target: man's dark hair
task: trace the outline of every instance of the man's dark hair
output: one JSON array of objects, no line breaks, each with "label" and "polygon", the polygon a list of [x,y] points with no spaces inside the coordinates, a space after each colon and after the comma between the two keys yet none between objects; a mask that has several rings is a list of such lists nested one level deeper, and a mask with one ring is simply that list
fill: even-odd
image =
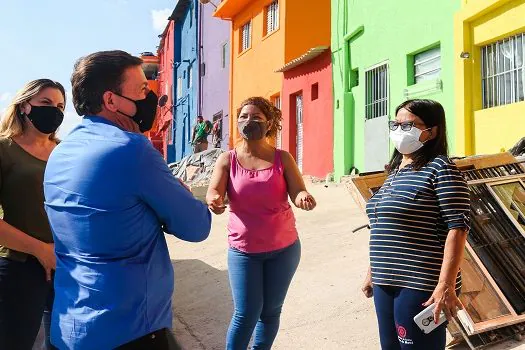
[{"label": "man's dark hair", "polygon": [[204,117],[200,115],[196,117],[198,118],[196,119],[200,119],[204,120]]},{"label": "man's dark hair", "polygon": [[[401,109],[405,109],[420,118],[425,124],[427,128],[437,127],[437,136],[433,139],[426,142],[422,148],[414,153],[412,167],[417,171],[424,167],[431,161],[438,156],[448,156],[448,148],[446,124],[445,111],[441,104],[437,101],[425,99],[415,99],[406,101],[399,105],[396,109],[396,115]],[[390,172],[394,171],[400,166],[403,156],[396,148],[386,169]]]},{"label": "man's dark hair", "polygon": [[142,60],[123,51],[116,50],[114,51],[105,51],[97,52],[81,58],[75,63],[73,73],[71,77],[73,103],[76,111],[80,116],[98,114],[102,110],[103,98],[103,94],[107,91],[112,91],[120,94],[124,71],[131,67],[142,65]]}]

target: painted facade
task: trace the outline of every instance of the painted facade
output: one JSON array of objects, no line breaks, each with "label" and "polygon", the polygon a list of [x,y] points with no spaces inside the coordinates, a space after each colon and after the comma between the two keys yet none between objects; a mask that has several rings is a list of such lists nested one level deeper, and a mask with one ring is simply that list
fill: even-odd
[{"label": "painted facade", "polygon": [[287,66],[283,67],[282,107],[283,117],[281,136],[283,149],[291,153],[296,159],[303,174],[323,178],[333,172],[333,104],[331,51],[327,46],[310,50]]},{"label": "painted facade", "polygon": [[[201,90],[202,114],[206,120],[214,121],[218,120],[221,126],[222,134],[221,148],[228,149],[229,131],[229,88],[230,66],[230,29],[231,23],[212,16],[215,10],[213,6],[200,4],[201,31],[199,36],[202,62]],[[213,147],[212,143],[212,136],[209,137],[210,147]]]},{"label": "painted facade", "polygon": [[484,0],[468,1],[464,0],[462,9],[455,16],[455,46],[454,59],[456,70],[456,82],[457,146],[458,152],[465,155],[495,153],[511,148],[525,134],[524,116],[525,112],[525,0]]},{"label": "painted facade", "polygon": [[196,0],[179,0],[171,17],[174,22],[174,100],[175,104],[174,109],[174,146],[168,148],[167,156],[169,160],[178,161],[192,153],[191,139],[192,135],[192,130],[199,112],[199,84],[200,62],[198,43],[198,29],[199,25],[198,6],[199,2]]},{"label": "painted facade", "polygon": [[[323,45],[329,46],[330,16],[330,6],[319,6],[319,2],[314,0],[223,0],[216,11],[214,16],[232,21],[231,38],[230,97],[230,148],[238,140],[239,136],[236,123],[238,107],[243,100],[251,96],[262,96],[275,101],[280,98],[282,85],[282,75],[275,72],[287,63],[303,54],[311,48]],[[275,9],[276,3],[277,8],[271,30],[268,27],[270,9]]]},{"label": "painted facade", "polygon": [[[388,160],[392,150],[388,137],[387,121],[393,117],[396,105],[409,98],[430,98],[442,102],[447,114],[448,133],[452,154],[456,149],[456,138],[454,76],[454,13],[460,9],[461,1],[409,0],[405,1],[387,0],[374,0],[355,2],[332,0],[332,35],[334,98],[334,165],[336,178],[349,173],[356,168],[359,172],[381,170]],[[425,73],[429,69],[434,71]]]},{"label": "painted facade", "polygon": [[[161,35],[161,39],[158,50],[159,64],[159,70],[157,76],[159,97],[166,95],[168,99],[165,105],[158,108],[155,124],[151,132],[152,137],[155,139],[154,144],[158,150],[162,153],[164,158],[170,163],[175,159],[168,158],[168,148],[173,148],[173,91],[174,87],[173,82],[174,70],[173,72],[174,52],[174,23],[171,19]],[[173,151],[169,154],[174,155]]]}]

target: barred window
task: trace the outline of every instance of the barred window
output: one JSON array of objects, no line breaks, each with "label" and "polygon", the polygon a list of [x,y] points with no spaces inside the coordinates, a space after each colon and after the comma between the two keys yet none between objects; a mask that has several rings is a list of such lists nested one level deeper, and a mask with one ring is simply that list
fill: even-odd
[{"label": "barred window", "polygon": [[279,25],[279,5],[278,0],[275,0],[277,1],[273,1],[268,7],[267,5],[265,13],[266,15],[266,24],[265,31],[264,35],[267,35],[273,32],[278,29]]},{"label": "barred window", "polygon": [[525,32],[517,35],[506,38],[481,48],[481,61],[483,108],[489,108],[524,101],[525,89],[524,85],[525,77]]},{"label": "barred window", "polygon": [[240,47],[242,53],[251,47],[251,21],[248,22],[242,26],[241,31],[241,43]]},{"label": "barred window", "polygon": [[388,73],[389,71],[388,64],[383,64],[365,72],[365,88],[366,92],[365,101],[366,101],[365,108],[365,119],[372,119],[385,116],[388,116],[389,110],[389,82]]}]

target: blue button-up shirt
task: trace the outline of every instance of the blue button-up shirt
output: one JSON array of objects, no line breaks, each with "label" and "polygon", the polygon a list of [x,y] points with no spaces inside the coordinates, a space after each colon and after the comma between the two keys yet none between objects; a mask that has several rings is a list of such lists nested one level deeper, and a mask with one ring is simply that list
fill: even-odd
[{"label": "blue button-up shirt", "polygon": [[48,162],[44,179],[45,204],[54,237],[57,260],[55,279],[55,298],[52,316],[51,342],[60,349],[112,349],[157,330],[172,327],[171,298],[174,286],[173,270],[163,230],[185,241],[198,242],[207,238],[211,224],[211,216],[206,206],[194,198],[171,173],[160,154],[143,135],[124,131],[103,118],[88,115],[53,152]]}]

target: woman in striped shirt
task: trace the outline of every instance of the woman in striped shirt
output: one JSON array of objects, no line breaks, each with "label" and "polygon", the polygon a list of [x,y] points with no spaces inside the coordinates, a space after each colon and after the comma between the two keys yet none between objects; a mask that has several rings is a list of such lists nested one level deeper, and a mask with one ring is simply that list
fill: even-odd
[{"label": "woman in striped shirt", "polygon": [[390,137],[396,148],[387,169],[389,173],[385,183],[367,204],[367,214],[370,220],[371,233],[370,244],[370,268],[362,290],[368,298],[373,296],[378,320],[382,350],[405,349],[444,349],[446,340],[446,324],[442,325],[429,334],[424,334],[413,321],[414,316],[435,302],[434,319],[437,323],[442,310],[450,321],[461,304],[457,296],[461,287],[460,266],[469,225],[470,204],[467,184],[458,169],[448,158],[445,114],[442,106],[437,102],[429,100],[410,100],[401,104],[396,110],[396,120],[389,123]]}]

